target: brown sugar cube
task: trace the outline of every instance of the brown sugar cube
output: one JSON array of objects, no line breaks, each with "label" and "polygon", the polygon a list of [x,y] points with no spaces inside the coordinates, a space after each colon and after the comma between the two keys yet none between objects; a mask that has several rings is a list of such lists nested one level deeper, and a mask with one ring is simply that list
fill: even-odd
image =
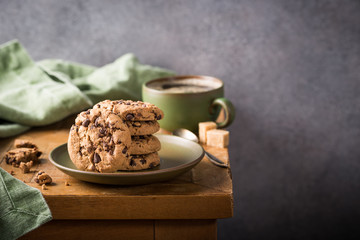
[{"label": "brown sugar cube", "polygon": [[224,148],[228,146],[229,144],[229,132],[225,130],[221,130],[213,129],[215,130],[211,130],[207,131],[207,145],[215,147]]},{"label": "brown sugar cube", "polygon": [[206,144],[207,140],[207,131],[218,128],[215,122],[200,122],[199,125],[199,137],[200,143]]}]

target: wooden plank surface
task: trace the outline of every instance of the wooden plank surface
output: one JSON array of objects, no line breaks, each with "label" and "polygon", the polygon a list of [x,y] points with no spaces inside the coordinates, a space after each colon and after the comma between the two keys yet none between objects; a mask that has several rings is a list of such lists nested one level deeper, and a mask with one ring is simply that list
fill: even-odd
[{"label": "wooden plank surface", "polygon": [[[232,181],[230,169],[226,169],[215,166],[205,157],[195,168],[179,177],[168,182],[137,186],[113,186],[96,184],[80,181],[65,174],[59,170],[49,162],[48,155],[53,148],[67,141],[69,129],[74,120],[74,116],[50,126],[35,128],[19,136],[0,140],[0,166],[9,172],[13,171],[15,177],[23,181],[30,186],[40,189],[49,205],[55,219],[211,219],[232,217],[233,211]],[[35,165],[30,173],[24,174],[19,169],[6,164],[3,158],[5,152],[11,148],[16,137],[32,140],[37,145],[43,153],[40,164]],[[53,179],[53,183],[44,190],[34,182],[34,174],[41,169],[48,173]],[[205,146],[205,149],[225,162],[229,162],[228,150],[224,149]],[[69,182],[71,186],[65,186],[65,182]]]},{"label": "wooden plank surface", "polygon": [[22,240],[42,239],[61,240],[83,240],[96,239],[100,240],[104,239],[109,240],[154,240],[154,222],[150,220],[131,221],[117,220],[81,220],[83,221],[75,220],[53,220],[30,232],[20,238]]},{"label": "wooden plank surface", "polygon": [[217,235],[217,231],[216,220],[133,220],[129,221],[121,220],[53,220],[19,238],[19,240],[28,240],[48,238],[52,240],[73,240],[105,239],[110,240],[115,239],[138,240],[181,240],[216,239]]}]

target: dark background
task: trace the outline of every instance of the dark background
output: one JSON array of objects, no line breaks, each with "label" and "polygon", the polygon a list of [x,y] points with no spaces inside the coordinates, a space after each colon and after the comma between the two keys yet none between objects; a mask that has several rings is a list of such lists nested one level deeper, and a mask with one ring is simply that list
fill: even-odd
[{"label": "dark background", "polygon": [[360,205],[360,30],[360,1],[286,1],[267,0],[259,1],[107,1],[38,1],[0,0],[0,44],[17,37],[23,43],[35,60],[46,58],[60,58],[100,66],[111,62],[127,52],[134,52],[143,63],[169,68],[180,74],[203,74],[221,78],[225,83],[226,96],[236,105],[237,115],[235,123],[230,127],[231,135],[230,153],[234,185],[234,215],[233,219],[219,220],[219,239],[327,239],[331,238],[348,239],[355,236],[359,227]]}]

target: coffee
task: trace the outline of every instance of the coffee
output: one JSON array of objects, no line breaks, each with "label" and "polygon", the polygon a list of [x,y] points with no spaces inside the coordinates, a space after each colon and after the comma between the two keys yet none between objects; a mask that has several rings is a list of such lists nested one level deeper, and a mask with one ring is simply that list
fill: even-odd
[{"label": "coffee", "polygon": [[153,82],[147,85],[149,86],[147,87],[157,90],[168,93],[195,93],[206,92],[213,89],[218,88],[221,84],[217,82],[200,80],[195,78],[187,78],[185,79],[170,79],[166,81]]},{"label": "coffee", "polygon": [[225,113],[225,120],[217,123],[219,128],[223,128],[229,126],[233,120],[235,112],[234,108],[230,101],[224,98],[224,93],[223,82],[219,79],[207,76],[199,76],[191,75],[189,76],[175,76],[151,80],[145,83],[142,88],[142,96],[144,101],[152,103],[164,111],[165,118],[159,121],[161,128],[170,131],[180,128],[184,128],[197,133],[199,122],[214,121],[217,119],[222,107]]}]

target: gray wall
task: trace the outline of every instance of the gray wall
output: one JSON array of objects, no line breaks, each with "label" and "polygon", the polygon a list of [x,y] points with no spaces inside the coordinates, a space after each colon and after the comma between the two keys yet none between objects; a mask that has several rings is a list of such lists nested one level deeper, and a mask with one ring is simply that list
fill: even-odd
[{"label": "gray wall", "polygon": [[180,74],[204,74],[219,77],[225,81],[227,97],[233,101],[237,110],[237,121],[230,127],[231,135],[230,151],[234,185],[235,207],[235,218],[219,221],[219,239],[322,239],[336,236],[344,239],[345,233],[354,235],[360,215],[360,158],[360,1],[277,1],[273,0],[253,1],[109,1],[36,1],[0,0],[0,43],[17,38],[23,43],[35,60],[46,58],[61,58],[99,66],[111,62],[124,53],[134,52],[142,62],[175,70]]}]

